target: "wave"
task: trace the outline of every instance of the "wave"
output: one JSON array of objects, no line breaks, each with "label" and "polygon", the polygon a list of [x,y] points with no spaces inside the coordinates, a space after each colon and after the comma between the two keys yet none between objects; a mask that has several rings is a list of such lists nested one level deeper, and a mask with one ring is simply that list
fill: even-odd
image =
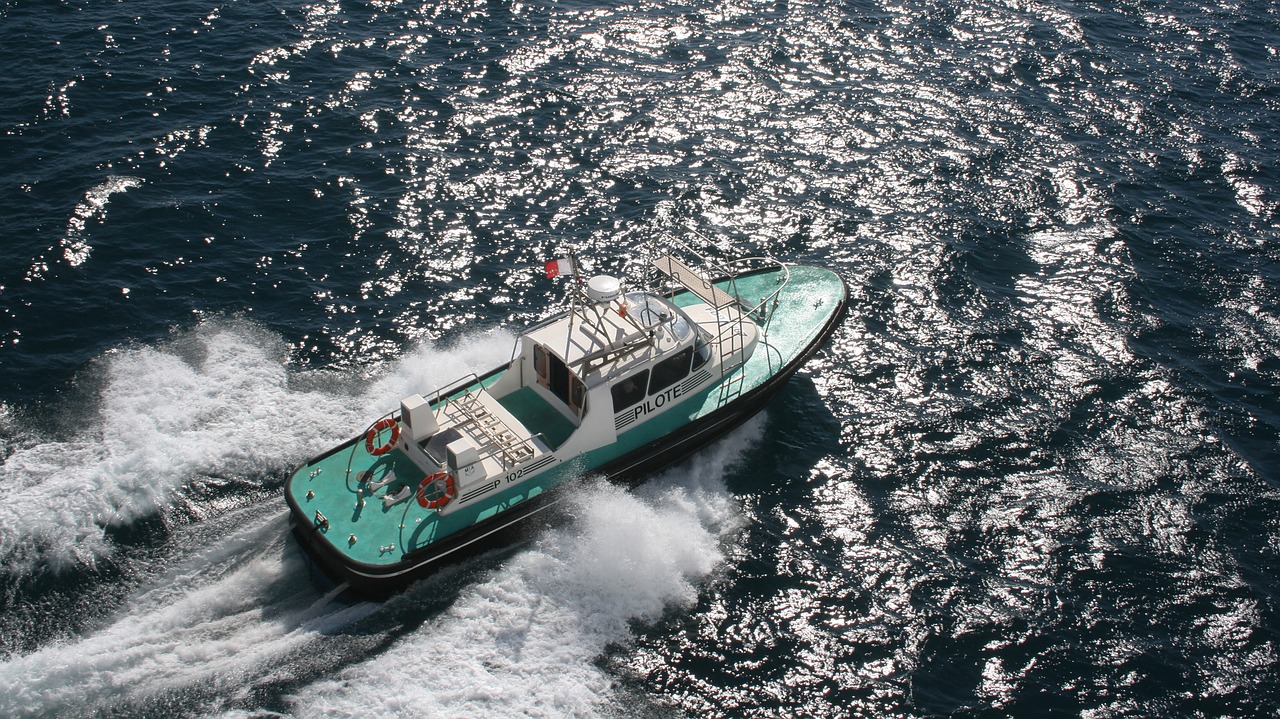
[{"label": "wave", "polygon": [[[762,417],[719,444],[632,493],[600,481],[585,479],[566,510],[566,522],[541,533],[530,547],[458,592],[456,599],[440,612],[441,580],[427,579],[386,604],[344,604],[314,593],[302,555],[287,537],[284,512],[252,504],[186,530],[178,542],[187,552],[147,585],[136,589],[117,615],[73,641],[55,644],[0,664],[0,714],[7,716],[86,716],[104,713],[149,714],[162,707],[227,717],[276,715],[272,708],[248,709],[284,686],[294,687],[287,701],[296,716],[390,716],[478,714],[485,716],[586,716],[604,712],[617,695],[611,678],[595,661],[609,647],[629,640],[632,621],[655,622],[672,607],[692,606],[699,586],[723,561],[723,543],[742,523],[741,513],[721,480],[726,467],[761,437]],[[405,616],[428,620],[405,631]]]},{"label": "wave", "polygon": [[183,503],[183,495],[195,482],[211,478],[234,478],[266,485],[304,458],[353,434],[411,392],[433,389],[432,380],[490,367],[508,358],[512,337],[498,332],[466,338],[446,349],[426,343],[385,367],[373,380],[289,371],[286,348],[278,337],[245,321],[209,320],[164,345],[131,347],[111,352],[103,359],[101,387],[86,407],[65,408],[80,418],[68,437],[18,441],[0,467],[0,559],[10,574],[29,574],[45,568],[57,572],[76,567],[90,567],[116,550],[107,530],[166,512]]},{"label": "wave", "polygon": [[315,600],[300,553],[282,545],[288,540],[283,513],[275,511],[263,516],[241,511],[219,525],[223,535],[171,568],[152,585],[132,595],[125,611],[100,630],[69,643],[54,645],[0,664],[0,714],[12,717],[99,715],[105,709],[146,707],[180,694],[190,701],[192,692],[206,693],[219,702],[242,698],[252,683],[272,674],[279,659],[296,655],[326,633],[366,617],[378,608],[373,604],[311,606]]},{"label": "wave", "polygon": [[[128,176],[110,175],[103,182],[88,189],[68,220],[65,234],[60,243],[61,259],[71,267],[79,267],[88,260],[93,248],[85,238],[85,232],[90,222],[101,222],[105,220],[111,195],[126,192],[143,184],[142,178]],[[28,282],[44,278],[50,267],[50,262],[57,262],[50,256],[60,248],[51,246],[43,255],[34,260],[25,277]]]}]

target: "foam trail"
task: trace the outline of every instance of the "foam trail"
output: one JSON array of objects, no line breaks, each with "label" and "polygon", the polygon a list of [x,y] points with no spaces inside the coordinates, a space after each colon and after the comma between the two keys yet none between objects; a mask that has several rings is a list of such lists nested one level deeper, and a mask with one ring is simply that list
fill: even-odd
[{"label": "foam trail", "polygon": [[572,523],[543,533],[532,549],[519,554],[485,581],[466,590],[446,613],[422,626],[386,652],[298,692],[293,701],[296,716],[356,717],[499,716],[544,717],[592,716],[602,712],[613,697],[612,679],[594,663],[610,644],[627,641],[630,621],[655,621],[668,606],[690,606],[697,596],[696,582],[708,576],[722,560],[720,544],[741,519],[722,481],[723,468],[759,437],[764,420],[759,418],[695,459],[632,493],[605,483],[585,482],[571,502]]},{"label": "foam trail", "polygon": [[[376,610],[376,605],[311,607],[314,596],[308,585],[307,573],[297,552],[281,552],[286,538],[284,513],[274,512],[256,519],[237,518],[235,540],[207,547],[173,570],[165,580],[131,598],[128,612],[101,630],[68,645],[54,645],[0,664],[0,715],[9,717],[93,715],[110,706],[145,704],[155,698],[194,688],[232,699],[246,690],[281,658],[295,654],[330,630],[357,620]],[[229,572],[222,573],[222,563],[238,553]]]},{"label": "foam trail", "polygon": [[470,374],[487,371],[508,362],[511,358],[516,336],[502,329],[468,337],[444,350],[432,343],[426,343],[408,353],[397,361],[392,371],[374,381],[364,393],[364,413],[369,416],[378,416],[399,406],[399,400],[412,394],[419,393],[429,397],[437,391]]},{"label": "foam trail", "polygon": [[[112,550],[102,528],[126,524],[166,506],[176,491],[197,475],[258,474],[281,470],[316,444],[317,438],[335,438],[343,421],[351,422],[351,413],[338,398],[317,393],[292,391],[278,351],[279,341],[250,326],[209,323],[168,348],[144,347],[121,351],[107,358],[99,408],[71,407],[82,414],[82,435],[73,440],[41,442],[15,451],[4,463],[0,496],[0,555],[10,570],[31,571],[42,561],[59,570],[75,563],[90,564]],[[304,423],[294,422],[296,406],[323,407]]]},{"label": "foam trail", "polygon": [[427,344],[411,352],[354,396],[333,390],[300,390],[285,366],[285,349],[278,337],[244,322],[213,321],[202,324],[166,346],[130,348],[108,355],[98,406],[66,408],[80,413],[80,432],[74,439],[38,441],[15,449],[0,467],[0,560],[9,572],[30,573],[45,565],[59,571],[75,565],[91,565],[114,550],[103,528],[127,524],[165,509],[194,478],[206,476],[263,476],[284,471],[306,457],[362,430],[371,419],[391,409],[406,394],[430,390],[434,379],[491,367],[510,358],[511,336],[493,333],[443,349]]},{"label": "foam trail", "polygon": [[[42,539],[47,556],[57,558],[58,543],[72,536],[98,541],[68,557],[92,559],[111,550],[96,522],[121,521],[161,508],[166,498],[201,471],[258,472],[288,466],[294,459],[354,433],[406,392],[427,390],[422,378],[429,368],[451,377],[495,365],[509,356],[511,338],[495,334],[469,339],[443,350],[428,344],[415,349],[354,396],[291,389],[276,337],[246,324],[210,323],[166,347],[128,350],[110,358],[102,399],[102,439],[44,443],[16,451],[4,467],[9,498],[52,497],[45,512],[0,512],[1,546],[10,561]],[[287,532],[283,502],[276,505],[247,505],[175,531],[166,569],[130,597],[121,614],[75,642],[51,645],[0,664],[0,717],[92,715],[111,708],[152,706],[181,692],[184,702],[197,705],[203,695],[213,706],[243,700],[256,686],[277,681],[280,672],[327,632],[368,616],[378,605],[345,606],[316,600],[309,573]],[[68,520],[41,531],[40,521]]]}]

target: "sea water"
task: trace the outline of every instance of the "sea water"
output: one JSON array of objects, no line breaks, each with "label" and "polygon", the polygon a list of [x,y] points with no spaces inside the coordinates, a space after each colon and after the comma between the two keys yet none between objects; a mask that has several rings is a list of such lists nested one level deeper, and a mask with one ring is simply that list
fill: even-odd
[{"label": "sea water", "polygon": [[[0,503],[0,714],[7,716],[723,716],[1260,716],[1280,708],[1280,461],[1278,268],[1280,23],[1274,3],[977,1],[729,2],[102,2],[0,2]],[[582,476],[554,520],[532,526],[519,544],[433,576],[384,604],[351,601],[330,591],[289,537],[281,484],[293,465],[353,435],[404,397],[507,361],[518,330],[556,312],[567,279],[546,280],[540,265],[571,250],[620,276],[660,234],[699,232],[727,255],[761,254],[834,268],[851,285],[851,310],[831,342],[755,422],[631,492]]]}]

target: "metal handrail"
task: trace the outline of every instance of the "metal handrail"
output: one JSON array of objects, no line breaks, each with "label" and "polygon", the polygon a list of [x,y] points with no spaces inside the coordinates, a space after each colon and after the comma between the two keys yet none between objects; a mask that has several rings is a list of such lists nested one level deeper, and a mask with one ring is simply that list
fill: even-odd
[{"label": "metal handrail", "polygon": [[438,411],[442,411],[448,407],[450,398],[446,395],[456,393],[460,391],[464,391],[473,384],[479,384],[482,391],[486,390],[480,377],[473,371],[464,376],[459,380],[445,388],[436,390],[435,400],[432,404]]},{"label": "metal handrail", "polygon": [[[779,296],[791,280],[789,266],[775,258],[764,256],[753,256],[730,261],[730,266],[758,262],[774,265],[783,272],[783,277],[776,287],[756,305],[747,309],[747,314],[754,315],[758,312],[762,312],[766,330],[772,318],[772,312],[765,309],[772,299],[773,303],[772,309],[779,305]],[[736,283],[737,275],[735,274],[730,280],[734,288],[734,295],[741,301],[741,295],[737,290]],[[744,309],[748,306],[744,304]]]}]

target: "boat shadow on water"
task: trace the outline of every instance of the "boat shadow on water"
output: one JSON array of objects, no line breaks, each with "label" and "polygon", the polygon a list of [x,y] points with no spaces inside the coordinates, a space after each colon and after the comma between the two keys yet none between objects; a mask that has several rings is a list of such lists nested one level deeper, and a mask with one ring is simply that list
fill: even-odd
[{"label": "boat shadow on water", "polygon": [[830,447],[839,446],[842,426],[840,418],[831,410],[812,378],[797,373],[779,393],[767,410],[767,420],[762,438],[744,454],[741,469],[726,475],[727,487],[734,495],[776,497],[774,501],[785,502],[797,499],[796,495],[808,484],[808,473],[830,454]]}]

